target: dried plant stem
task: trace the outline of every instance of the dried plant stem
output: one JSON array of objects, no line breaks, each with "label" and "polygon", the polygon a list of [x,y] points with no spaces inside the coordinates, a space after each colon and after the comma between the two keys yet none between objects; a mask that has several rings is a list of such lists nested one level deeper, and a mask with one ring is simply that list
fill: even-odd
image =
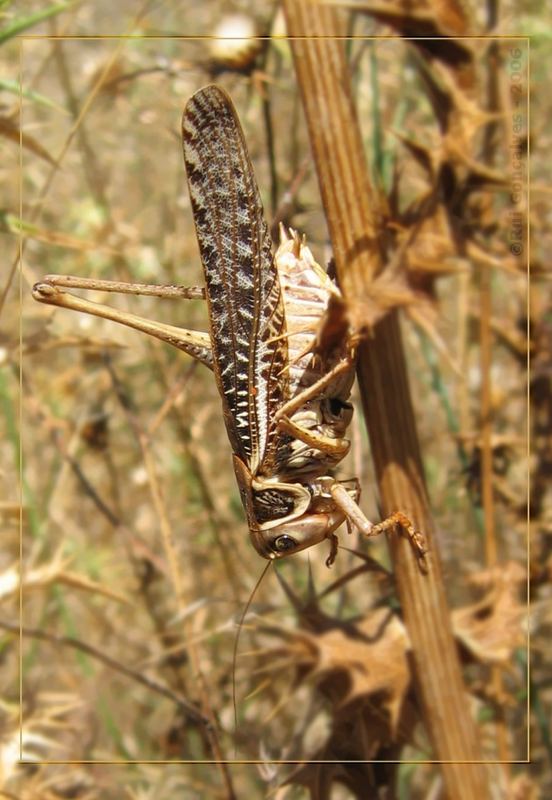
[{"label": "dried plant stem", "polygon": [[[474,762],[481,759],[475,724],[471,717],[451,629],[439,558],[432,535],[432,522],[429,511],[397,316],[394,312],[375,327],[372,338],[360,347],[359,381],[384,511],[405,510],[429,542],[428,574],[422,575],[406,540],[392,537],[391,542],[397,586],[411,642],[418,696],[436,757],[440,761],[448,799],[488,798],[485,767]],[[283,0],[292,46],[297,76],[302,96],[340,283],[358,321],[362,320],[362,297],[381,264],[371,192],[360,135],[350,90],[350,77],[344,54],[344,42],[332,37],[342,34],[341,19],[334,10],[305,0]]]},{"label": "dried plant stem", "polygon": [[[109,207],[105,189],[105,183],[102,176],[102,171],[94,150],[87,135],[84,118],[76,134],[82,154],[84,170],[91,193],[97,203],[106,209]],[[66,60],[66,48],[64,48],[61,40],[54,40],[52,44],[54,60],[58,70],[61,85],[64,90],[68,107],[75,121],[79,116],[79,101],[74,90],[71,72]]]},{"label": "dried plant stem", "polygon": [[[496,567],[498,560],[498,544],[496,535],[493,481],[493,460],[492,441],[493,419],[492,386],[492,352],[493,342],[492,319],[492,295],[491,272],[486,264],[479,262],[480,336],[481,400],[481,489],[485,528],[485,540],[486,562],[489,567]],[[497,41],[490,44],[488,56],[487,99],[488,110],[498,116],[500,111],[500,95],[498,77],[499,73],[500,49]],[[499,700],[496,705],[496,742],[498,758],[503,762],[502,769],[507,777],[510,771],[507,762],[511,759],[504,710]],[[487,126],[483,146],[483,157],[489,168],[494,166],[497,142],[500,128],[498,122]],[[496,697],[501,698],[504,694],[504,689],[501,668],[495,665],[491,670],[491,683]],[[489,0],[487,7],[490,30],[495,28],[498,12],[498,3]],[[486,198],[486,205],[492,204],[491,198]]]},{"label": "dried plant stem", "polygon": [[[492,314],[491,277],[489,266],[477,261],[479,269],[480,339],[481,400],[481,487],[485,526],[486,563],[493,568],[497,562],[497,548],[494,515],[493,480],[492,460],[493,460],[491,435],[492,431],[492,381],[491,377],[493,333],[491,327]],[[489,109],[497,114],[498,91],[495,70],[489,67]],[[494,152],[494,138],[492,134],[496,126],[487,126],[487,136],[484,142],[484,159],[491,165]],[[498,48],[491,46],[490,59],[498,59]]]},{"label": "dried plant stem", "polygon": [[[484,518],[486,562],[489,567],[496,567],[498,559],[498,553],[495,525],[492,458],[492,381],[491,377],[492,355],[492,341],[491,320],[492,306],[490,272],[486,266],[480,264],[480,352],[481,388],[481,489]],[[503,711],[497,704],[496,736],[498,755],[501,761],[505,762],[509,760],[510,756],[507,740],[507,733]],[[491,673],[492,685],[497,698],[503,697],[504,692],[502,674],[499,667],[493,666]],[[505,763],[502,770],[509,771]]]},{"label": "dried plant stem", "polygon": [[458,410],[458,417],[459,423],[458,430],[461,441],[470,429],[470,418],[468,394],[468,382],[466,378],[468,371],[468,333],[471,280],[470,275],[466,272],[462,272],[457,277],[457,285],[458,289],[457,296],[458,331],[456,351],[456,356],[460,369],[461,377],[459,381],[456,396],[456,403]]}]

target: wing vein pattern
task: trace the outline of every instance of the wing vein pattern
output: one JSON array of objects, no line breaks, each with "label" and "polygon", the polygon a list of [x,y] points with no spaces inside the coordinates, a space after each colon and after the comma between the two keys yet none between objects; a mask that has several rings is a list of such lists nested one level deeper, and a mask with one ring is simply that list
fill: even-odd
[{"label": "wing vein pattern", "polygon": [[196,93],[187,104],[183,118],[184,155],[197,235],[206,282],[215,373],[222,398],[225,422],[233,450],[256,475],[273,460],[278,437],[273,414],[287,398],[287,384],[281,373],[288,355],[285,334],[285,319],[282,293],[272,251],[271,238],[264,218],[262,203],[239,120],[228,95],[218,87],[208,86]]}]

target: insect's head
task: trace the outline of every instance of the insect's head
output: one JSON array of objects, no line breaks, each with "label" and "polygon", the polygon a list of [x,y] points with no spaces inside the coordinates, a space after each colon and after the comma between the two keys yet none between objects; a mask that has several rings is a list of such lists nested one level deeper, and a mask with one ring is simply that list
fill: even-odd
[{"label": "insect's head", "polygon": [[344,521],[344,516],[340,509],[335,509],[330,512],[308,513],[287,522],[268,529],[250,527],[250,534],[253,545],[259,554],[265,558],[272,559],[278,559],[288,556],[326,540]]},{"label": "insect's head", "polygon": [[332,503],[314,501],[309,489],[305,486],[295,483],[264,482],[254,479],[247,468],[240,459],[234,456],[234,465],[241,497],[247,515],[252,544],[261,556],[268,559],[275,559],[285,557],[324,541],[341,525],[345,518],[344,513]]}]

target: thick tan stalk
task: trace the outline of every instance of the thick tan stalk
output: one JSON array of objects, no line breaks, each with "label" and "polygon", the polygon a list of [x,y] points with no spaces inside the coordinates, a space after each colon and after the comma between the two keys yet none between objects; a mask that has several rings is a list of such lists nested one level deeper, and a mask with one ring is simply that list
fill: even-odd
[{"label": "thick tan stalk", "polygon": [[[397,586],[411,642],[417,691],[424,720],[434,748],[435,758],[444,761],[442,772],[449,800],[481,800],[488,797],[486,767],[472,762],[482,758],[454,643],[426,493],[397,315],[392,313],[376,326],[372,336],[360,347],[359,380],[384,512],[405,511],[427,538],[430,550],[427,575],[422,575],[406,539],[390,537]],[[341,17],[333,10],[311,0],[284,0],[284,8],[317,171],[341,286],[352,307],[355,318],[360,323],[363,309],[368,308],[367,287],[382,264],[377,238],[378,224],[374,210],[360,133],[354,109],[343,41],[333,37],[342,33]]]}]

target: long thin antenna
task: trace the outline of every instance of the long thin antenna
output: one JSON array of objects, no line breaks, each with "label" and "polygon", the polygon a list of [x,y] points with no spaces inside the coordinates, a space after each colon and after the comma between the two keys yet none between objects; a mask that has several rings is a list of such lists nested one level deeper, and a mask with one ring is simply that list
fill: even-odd
[{"label": "long thin antenna", "polygon": [[[253,589],[247,601],[238,624],[238,628],[234,643],[232,663],[232,699],[234,715],[234,722],[235,734],[237,731],[237,708],[236,685],[236,671],[237,655],[240,636],[244,621],[256,593],[273,562],[271,559],[264,568]],[[237,745],[235,748],[234,758],[236,758]]]}]

